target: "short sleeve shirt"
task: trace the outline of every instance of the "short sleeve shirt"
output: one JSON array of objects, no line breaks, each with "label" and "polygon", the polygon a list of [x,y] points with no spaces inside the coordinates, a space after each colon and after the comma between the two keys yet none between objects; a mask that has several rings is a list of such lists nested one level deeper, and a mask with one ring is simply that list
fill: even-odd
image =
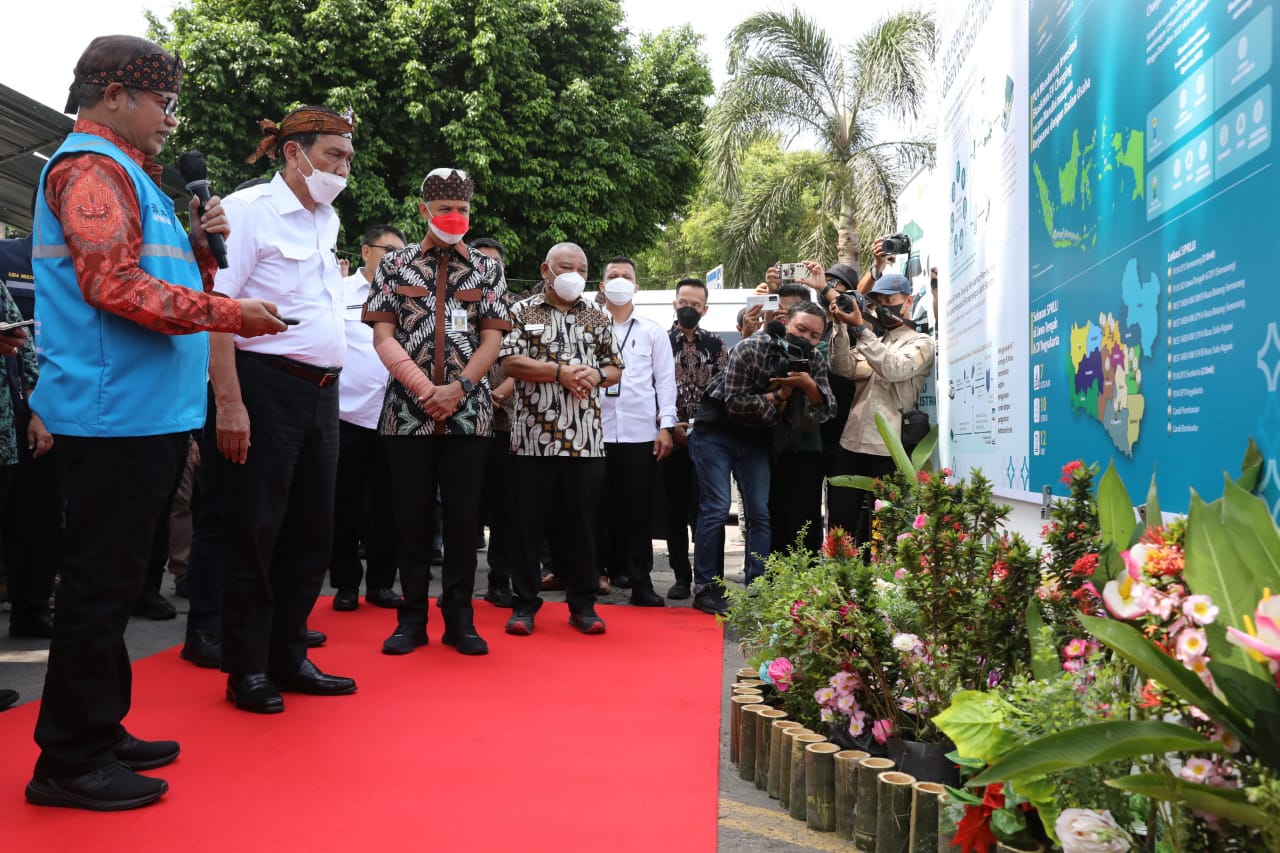
[{"label": "short sleeve shirt", "polygon": [[[624,367],[612,329],[612,318],[580,298],[563,311],[548,302],[543,294],[537,294],[514,305],[511,310],[512,328],[504,340],[499,358],[522,354],[535,360],[567,365],[584,364],[594,368]],[[538,383],[516,380],[511,435],[511,453],[526,456],[591,458],[605,456],[604,439],[598,388],[584,399],[578,400],[557,382]]]},{"label": "short sleeve shirt", "polygon": [[[501,264],[462,244],[442,250],[425,249],[418,243],[382,257],[361,318],[367,323],[394,322],[396,341],[437,386],[456,381],[478,348],[481,330],[507,331],[512,327],[503,295],[506,287]],[[444,421],[434,421],[419,404],[414,395],[392,376],[388,384],[378,431],[385,435],[412,436],[441,435],[492,436],[493,412],[488,380],[484,376],[465,397],[456,413]]]}]

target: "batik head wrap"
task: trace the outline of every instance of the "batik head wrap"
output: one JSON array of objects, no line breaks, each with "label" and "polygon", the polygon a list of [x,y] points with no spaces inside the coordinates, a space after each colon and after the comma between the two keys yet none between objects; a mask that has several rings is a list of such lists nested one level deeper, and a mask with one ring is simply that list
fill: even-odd
[{"label": "batik head wrap", "polygon": [[133,58],[120,67],[108,69],[101,69],[77,74],[71,87],[71,92],[65,112],[74,113],[79,107],[74,88],[81,85],[92,85],[105,86],[114,82],[128,87],[158,92],[171,92],[176,94],[180,92],[183,73],[182,59],[163,53],[147,53]]},{"label": "batik head wrap", "polygon": [[354,114],[350,111],[343,115],[324,108],[305,107],[293,111],[284,117],[279,124],[269,119],[263,119],[258,123],[264,137],[246,162],[252,164],[264,156],[275,159],[279,156],[280,142],[292,136],[302,134],[327,134],[348,136],[352,134],[355,121]]},{"label": "batik head wrap", "polygon": [[474,181],[463,172],[457,169],[434,169],[424,180],[422,186],[423,201],[448,200],[461,200],[470,201],[474,191]]}]

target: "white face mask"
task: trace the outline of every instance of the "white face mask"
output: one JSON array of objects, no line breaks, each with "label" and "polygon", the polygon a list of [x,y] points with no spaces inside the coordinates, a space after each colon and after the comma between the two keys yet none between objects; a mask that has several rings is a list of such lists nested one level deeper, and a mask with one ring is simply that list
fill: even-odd
[{"label": "white face mask", "polygon": [[585,278],[577,272],[568,272],[558,275],[552,284],[553,291],[563,300],[572,302],[581,296],[586,284]]},{"label": "white face mask", "polygon": [[331,205],[334,200],[347,186],[347,178],[332,173],[320,171],[314,167],[306,153],[299,151],[312,169],[312,174],[302,176],[311,196],[316,203],[324,205]]},{"label": "white face mask", "polygon": [[636,284],[625,278],[619,277],[608,279],[602,288],[606,298],[610,303],[616,306],[622,306],[631,302],[637,288]]}]

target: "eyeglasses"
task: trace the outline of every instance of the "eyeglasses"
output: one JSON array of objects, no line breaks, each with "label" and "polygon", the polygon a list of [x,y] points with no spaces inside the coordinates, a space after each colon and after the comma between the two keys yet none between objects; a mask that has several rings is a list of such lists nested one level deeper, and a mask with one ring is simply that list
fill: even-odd
[{"label": "eyeglasses", "polygon": [[167,117],[171,117],[176,114],[178,107],[178,97],[174,95],[167,95],[154,90],[144,89],[134,89],[130,87],[131,91],[144,91],[161,99],[163,114]]},{"label": "eyeglasses", "polygon": [[382,244],[364,244],[373,249],[379,249],[385,252],[393,252],[398,251],[398,248],[394,246]]}]

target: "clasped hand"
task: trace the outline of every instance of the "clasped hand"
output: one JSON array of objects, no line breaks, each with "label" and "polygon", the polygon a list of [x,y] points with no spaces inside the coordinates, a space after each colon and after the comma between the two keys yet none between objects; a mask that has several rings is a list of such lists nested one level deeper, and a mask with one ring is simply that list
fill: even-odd
[{"label": "clasped hand", "polygon": [[585,399],[600,382],[600,373],[596,368],[583,364],[566,364],[560,366],[559,375],[559,384],[566,389],[577,399]]}]

